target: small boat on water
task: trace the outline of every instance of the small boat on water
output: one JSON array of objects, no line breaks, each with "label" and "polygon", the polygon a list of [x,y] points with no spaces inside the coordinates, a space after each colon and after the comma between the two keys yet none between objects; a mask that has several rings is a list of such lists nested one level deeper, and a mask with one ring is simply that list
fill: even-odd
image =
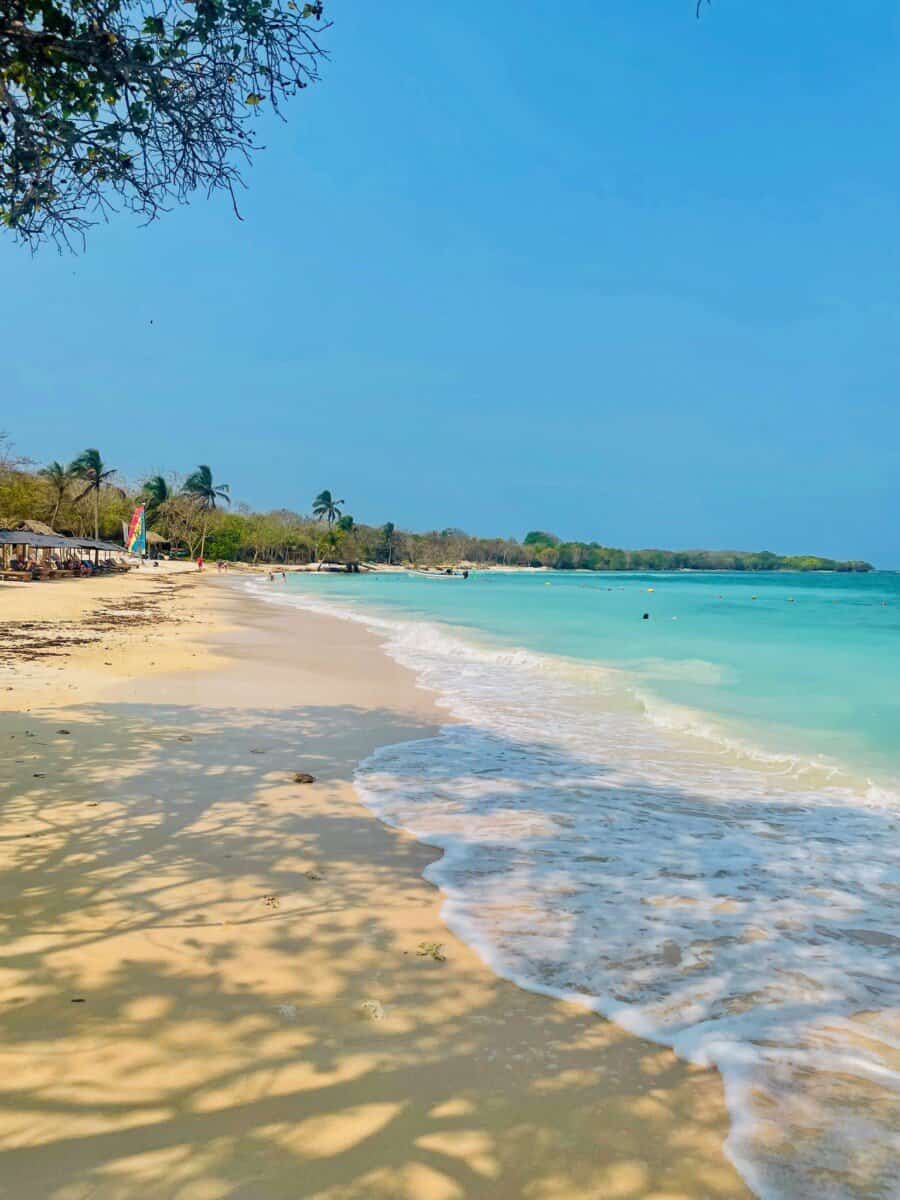
[{"label": "small boat on water", "polygon": [[466,579],[470,576],[468,569],[460,570],[451,569],[441,570],[432,570],[413,568],[408,573],[418,577],[433,580]]}]

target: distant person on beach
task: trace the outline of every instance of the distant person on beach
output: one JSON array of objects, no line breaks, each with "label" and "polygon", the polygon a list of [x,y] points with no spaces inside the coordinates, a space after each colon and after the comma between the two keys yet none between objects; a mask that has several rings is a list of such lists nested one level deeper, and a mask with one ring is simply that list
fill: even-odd
[{"label": "distant person on beach", "polygon": [[196,561],[198,570],[202,572],[204,565],[204,560],[202,555],[199,555]]}]

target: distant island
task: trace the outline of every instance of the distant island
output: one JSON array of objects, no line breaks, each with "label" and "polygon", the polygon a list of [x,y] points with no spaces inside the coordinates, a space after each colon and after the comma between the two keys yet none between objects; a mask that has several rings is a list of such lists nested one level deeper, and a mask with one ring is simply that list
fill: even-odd
[{"label": "distant island", "polygon": [[186,475],[153,475],[131,484],[93,448],[84,450],[68,463],[56,461],[40,466],[14,452],[8,437],[0,433],[0,528],[18,529],[24,522],[34,529],[123,542],[123,530],[137,505],[145,506],[150,552],[260,564],[298,564],[321,563],[430,566],[515,567],[602,571],[801,571],[868,572],[875,568],[862,560],[841,561],[813,555],[783,556],[767,551],[620,549],[596,542],[564,541],[550,532],[530,531],[523,539],[475,537],[455,527],[421,533],[402,530],[390,522],[377,526],[358,522],[346,510],[346,502],[325,489],[313,498],[309,516],[285,508],[258,513],[241,504],[231,509],[231,488],[215,479],[209,466],[202,464]]}]

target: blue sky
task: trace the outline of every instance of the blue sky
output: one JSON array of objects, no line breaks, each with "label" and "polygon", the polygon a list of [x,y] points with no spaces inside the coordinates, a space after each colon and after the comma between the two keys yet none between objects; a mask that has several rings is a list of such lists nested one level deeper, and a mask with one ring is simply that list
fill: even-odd
[{"label": "blue sky", "polygon": [[456,525],[484,534],[521,534],[534,527],[625,546],[765,548],[853,556],[900,568],[900,337],[900,86],[900,9],[888,0],[771,2],[719,0],[696,22],[690,0],[647,0],[639,6],[574,0],[559,8],[528,0],[471,5],[334,3],[325,80],[291,105],[286,125],[263,118],[266,149],[250,171],[239,224],[225,199],[200,199],[145,229],[125,215],[94,231],[79,257],[0,246],[5,363],[0,418],[20,449],[40,459],[69,457],[90,444],[131,477],[208,462],[240,501],[305,510],[322,486],[338,492],[358,519],[422,528]]}]

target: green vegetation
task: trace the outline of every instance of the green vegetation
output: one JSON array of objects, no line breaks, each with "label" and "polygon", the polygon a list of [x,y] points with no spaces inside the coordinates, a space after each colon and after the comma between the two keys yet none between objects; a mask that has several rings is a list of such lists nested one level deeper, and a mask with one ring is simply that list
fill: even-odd
[{"label": "green vegetation", "polygon": [[342,500],[335,500],[330,491],[326,489],[319,493],[314,499],[312,508],[313,516],[318,519],[325,519],[331,527],[341,515],[341,506],[346,502]]},{"label": "green vegetation", "polygon": [[228,484],[215,484],[210,467],[202,463],[186,479],[182,490],[185,495],[202,515],[201,530],[200,555],[204,555],[210,515],[215,511],[219,500],[230,504],[230,488]]},{"label": "green vegetation", "polygon": [[553,535],[536,531],[526,535],[525,541],[535,564],[558,569],[584,568],[594,570],[709,570],[768,571],[772,570],[827,571],[871,571],[871,564],[861,561],[841,561],[815,556],[780,556],[768,551],[755,552],[695,550],[670,551],[658,549],[626,550],[604,546],[597,543],[563,542]]},{"label": "green vegetation", "polygon": [[37,473],[46,480],[53,497],[53,511],[49,521],[50,525],[54,528],[62,504],[66,497],[72,482],[72,478],[69,468],[54,460]]},{"label": "green vegetation", "polygon": [[47,240],[66,243],[83,236],[95,213],[106,215],[116,202],[150,220],[196,190],[224,189],[233,197],[240,176],[237,164],[248,161],[256,147],[251,118],[265,107],[278,112],[282,102],[318,78],[323,8],[322,0],[159,0],[150,7],[139,0],[19,0],[0,7],[0,224],[33,249]]},{"label": "green vegetation", "polygon": [[320,492],[312,502],[312,516],[283,509],[260,513],[239,504],[232,512],[219,507],[231,501],[229,486],[215,482],[210,466],[202,464],[182,480],[155,475],[130,486],[112,469],[106,466],[96,448],[82,452],[67,469],[55,461],[40,469],[14,452],[7,439],[0,435],[0,527],[14,527],[25,519],[47,522],[60,532],[122,540],[122,528],[136,504],[145,503],[149,528],[193,557],[199,552],[210,558],[264,564],[308,563],[319,561],[443,566],[460,563],[615,571],[628,570],[785,570],[870,571],[871,564],[859,561],[842,562],[813,556],[779,556],[769,552],[626,550],[589,542],[565,542],[546,531],[530,531],[521,542],[511,538],[477,538],[455,528],[419,533],[398,530],[392,522],[377,527],[359,523],[327,489]]},{"label": "green vegetation", "polygon": [[[94,537],[99,539],[99,508],[101,491],[105,488],[109,489],[113,486],[111,482],[116,473],[115,469],[106,467],[97,448],[87,448],[73,460],[68,469],[68,473],[73,479],[81,481],[85,486],[75,499],[76,504],[87,496],[91,496],[93,501]],[[48,470],[54,470],[59,464],[54,462]]]},{"label": "green vegetation", "polygon": [[148,478],[144,483],[139,496],[139,500],[144,503],[148,518],[170,499],[172,494],[170,486],[163,476],[157,474]]}]

